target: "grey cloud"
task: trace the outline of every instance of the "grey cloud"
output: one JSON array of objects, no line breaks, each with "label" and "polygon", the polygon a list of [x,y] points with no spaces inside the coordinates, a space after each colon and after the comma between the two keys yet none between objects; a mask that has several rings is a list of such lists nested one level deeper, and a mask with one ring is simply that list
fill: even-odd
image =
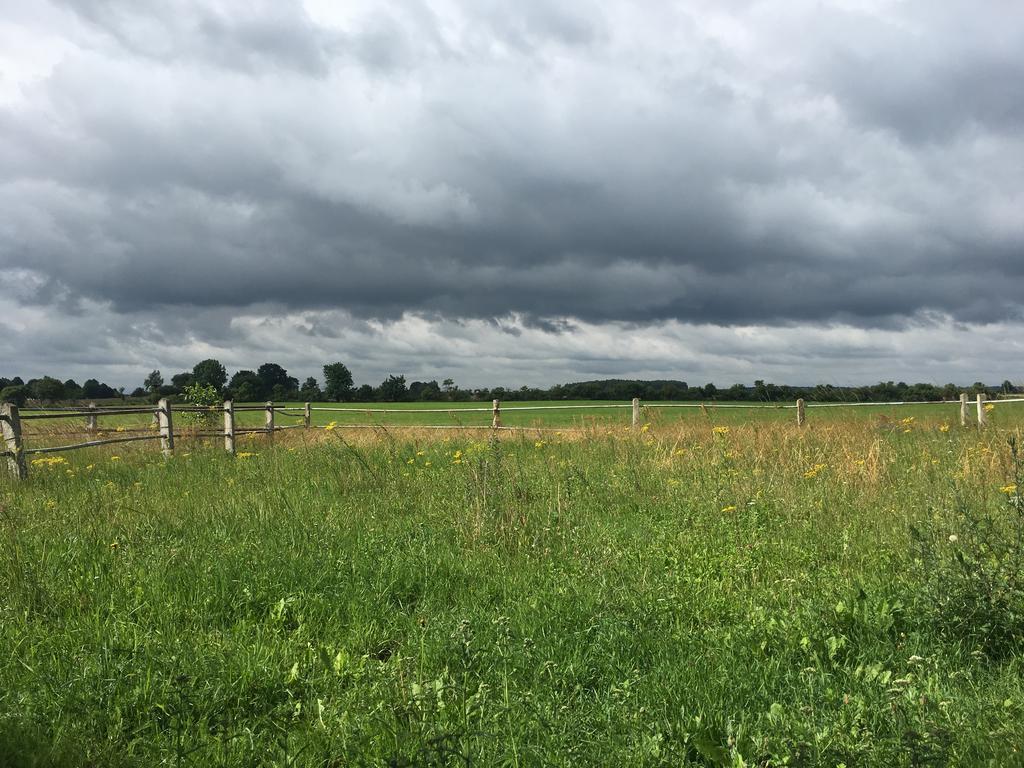
[{"label": "grey cloud", "polygon": [[[1001,1],[980,12],[966,3],[859,4],[795,2],[782,9],[757,3],[631,4],[615,0],[599,3],[353,4],[344,11],[296,2],[231,4],[62,0],[38,15],[40,29],[67,42],[46,77],[24,80],[20,97],[0,104],[0,265],[9,277],[6,295],[23,308],[48,308],[63,320],[104,307],[115,318],[139,318],[194,342],[242,341],[230,318],[264,309],[269,322],[299,312],[311,315],[288,333],[315,343],[341,343],[352,334],[415,314],[433,324],[483,321],[515,340],[536,332],[567,341],[586,323],[650,329],[669,323],[788,327],[838,323],[882,333],[927,322],[985,324],[1022,321],[1024,144],[1018,88],[1024,74],[1024,9]],[[33,14],[21,7],[12,21],[33,35]],[[36,336],[66,354],[55,338],[35,329]],[[329,321],[334,310],[344,311],[344,330]]]}]

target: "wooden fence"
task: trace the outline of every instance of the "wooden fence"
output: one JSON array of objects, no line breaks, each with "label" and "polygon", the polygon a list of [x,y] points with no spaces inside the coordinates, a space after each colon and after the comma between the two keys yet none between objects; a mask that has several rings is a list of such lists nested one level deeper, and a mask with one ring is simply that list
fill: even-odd
[{"label": "wooden fence", "polygon": [[[94,406],[51,412],[21,414],[17,406],[10,403],[0,405],[1,458],[6,457],[9,469],[17,479],[27,479],[28,473],[27,456],[122,443],[160,440],[163,455],[172,455],[175,443],[174,414],[223,414],[223,431],[205,429],[177,433],[178,437],[222,438],[226,452],[235,453],[237,436],[247,434],[264,434],[271,443],[275,433],[282,430],[328,428],[311,422],[313,411],[377,414],[491,413],[490,426],[410,425],[420,429],[486,429],[497,430],[536,429],[502,426],[502,403],[495,398],[490,407],[405,409],[343,407],[316,407],[306,402],[302,407],[276,406],[272,401],[262,405],[236,405],[231,401],[225,401],[222,406],[173,406],[164,398],[154,406],[131,406],[101,409]],[[124,436],[104,437],[66,445],[38,447],[25,447],[22,422],[41,420],[85,418],[87,433],[99,433],[97,418],[118,415],[153,415],[155,429],[130,429],[118,428],[118,432],[130,432]],[[842,403],[807,403],[801,398],[793,404],[710,404],[713,408],[795,409],[797,426],[805,426],[807,407],[898,406],[960,403],[960,425],[967,426],[970,420],[970,400],[965,392],[957,401]],[[631,425],[635,429],[641,426],[641,402],[635,397],[630,404],[592,404],[521,406],[508,406],[503,411],[581,410],[586,409],[631,409]],[[239,428],[236,422],[236,413],[264,412],[263,427]],[[975,400],[977,425],[982,428],[986,423],[986,396],[978,393]],[[704,403],[647,403],[643,408],[708,408]],[[277,426],[275,413],[302,419],[302,423]],[[376,427],[380,425],[339,424],[330,428]],[[998,400],[999,403],[1024,402],[1024,398]]]}]

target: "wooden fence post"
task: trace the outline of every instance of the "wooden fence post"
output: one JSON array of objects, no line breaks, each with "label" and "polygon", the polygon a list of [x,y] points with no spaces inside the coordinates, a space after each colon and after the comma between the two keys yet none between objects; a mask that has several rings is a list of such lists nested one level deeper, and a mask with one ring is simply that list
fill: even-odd
[{"label": "wooden fence post", "polygon": [[308,430],[311,426],[311,405],[308,401],[304,405],[304,428]]},{"label": "wooden fence post", "polygon": [[806,407],[804,399],[801,398],[796,401],[797,422],[798,427],[803,427],[806,422]]},{"label": "wooden fence post", "polygon": [[968,394],[964,392],[960,394],[960,423],[962,427],[966,427],[968,422]]},{"label": "wooden fence post", "polygon": [[268,401],[265,405],[265,424],[268,440],[268,444],[272,445],[274,441],[274,431],[275,427],[274,410],[274,403]]},{"label": "wooden fence post", "polygon": [[172,416],[171,408],[168,400],[165,398],[158,401],[158,409],[156,413],[161,440],[161,448],[164,456],[169,456],[173,453],[174,447],[174,438]]},{"label": "wooden fence post", "polygon": [[492,428],[498,428],[501,426],[500,409],[500,400],[494,399],[492,402]]},{"label": "wooden fence post", "polygon": [[640,399],[636,397],[632,399],[632,414],[631,425],[633,429],[638,429],[640,426]]},{"label": "wooden fence post", "polygon": [[234,456],[236,452],[235,443],[235,423],[233,405],[233,401],[227,400],[223,402],[224,418],[224,449]]},{"label": "wooden fence post", "polygon": [[[91,413],[86,416],[86,428],[88,432],[95,432],[97,429],[97,416],[95,413]],[[94,402],[88,404],[87,408],[91,411],[97,411],[97,406]]]},{"label": "wooden fence post", "polygon": [[979,428],[985,426],[987,422],[987,415],[984,408],[986,397],[986,395],[982,393],[977,393],[977,419]]},{"label": "wooden fence post", "polygon": [[21,425],[18,406],[10,403],[3,403],[0,407],[0,432],[3,438],[3,443],[8,454],[8,467],[17,479],[22,480],[27,478],[27,465],[23,451]]}]

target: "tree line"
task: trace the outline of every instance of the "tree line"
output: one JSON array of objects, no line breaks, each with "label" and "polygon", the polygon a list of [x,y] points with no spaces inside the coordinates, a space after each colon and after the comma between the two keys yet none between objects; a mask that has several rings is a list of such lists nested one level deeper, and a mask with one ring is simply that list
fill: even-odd
[{"label": "tree line", "polygon": [[545,388],[461,388],[451,379],[407,382],[404,375],[390,375],[378,385],[355,386],[351,372],[342,361],[324,364],[322,382],[311,376],[300,382],[277,363],[266,362],[254,370],[239,370],[229,377],[225,366],[214,358],[198,362],[190,371],[179,372],[166,381],[160,370],[151,371],[140,386],[127,395],[123,387],[116,389],[91,378],[82,384],[49,376],[23,381],[20,377],[0,378],[0,401],[22,404],[30,400],[50,403],[64,401],[126,399],[155,401],[163,397],[178,399],[191,387],[199,386],[212,389],[217,395],[241,402],[283,401],[400,402],[563,400],[627,400],[637,396],[646,401],[690,401],[791,402],[798,398],[819,402],[926,401],[956,399],[962,391],[991,396],[1024,392],[1008,380],[996,387],[979,382],[969,385],[887,382],[864,386],[837,386],[829,384],[810,386],[777,385],[759,380],[750,385],[738,384],[722,389],[711,383],[693,387],[684,381],[613,379],[567,383]]}]

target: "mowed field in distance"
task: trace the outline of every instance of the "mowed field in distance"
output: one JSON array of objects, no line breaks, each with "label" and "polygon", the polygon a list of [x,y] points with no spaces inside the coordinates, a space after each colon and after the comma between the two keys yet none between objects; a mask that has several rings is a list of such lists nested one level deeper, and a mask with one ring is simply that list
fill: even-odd
[{"label": "mowed field in distance", "polygon": [[218,444],[183,440],[166,460],[152,442],[32,457],[29,480],[0,479],[0,762],[4,766],[298,765],[1019,765],[1024,744],[1024,608],[1022,468],[1011,442],[1021,437],[1018,406],[995,406],[988,429],[960,428],[956,405],[810,410],[808,427],[797,429],[792,409],[749,418],[748,410],[656,411],[641,430],[624,430],[629,411],[583,429],[537,433],[400,430],[297,430],[246,439],[232,458]]},{"label": "mowed field in distance", "polygon": [[[482,428],[491,425],[491,404],[479,402],[433,403],[323,403],[313,403],[312,425],[322,427],[330,424],[386,427],[431,426]],[[631,426],[631,408],[629,402],[561,401],[505,401],[501,407],[501,424],[507,426],[546,429],[621,429]],[[671,404],[658,402],[642,404],[641,421],[654,425],[669,425],[677,422],[733,425],[796,421],[794,403],[764,404],[721,402]],[[899,421],[908,417],[929,424],[959,424],[960,403],[849,406],[808,403],[807,420],[812,425],[856,421],[885,423]],[[35,435],[45,438],[55,432],[83,431],[86,418],[77,416],[64,419],[25,421],[26,443]],[[98,427],[103,432],[150,427],[153,422],[151,414],[99,416]],[[992,401],[988,420],[1007,426],[1024,423],[1024,403]],[[275,422],[277,426],[301,424],[303,403],[276,403]],[[263,411],[240,411],[235,415],[238,427],[262,427],[266,421]],[[175,429],[182,429],[195,425],[187,416],[178,414]],[[218,430],[223,421],[212,413],[207,422]],[[976,424],[976,406],[973,401],[969,405],[969,421]],[[236,407],[260,407],[264,403],[237,403]],[[39,412],[25,408],[24,415]]]}]

